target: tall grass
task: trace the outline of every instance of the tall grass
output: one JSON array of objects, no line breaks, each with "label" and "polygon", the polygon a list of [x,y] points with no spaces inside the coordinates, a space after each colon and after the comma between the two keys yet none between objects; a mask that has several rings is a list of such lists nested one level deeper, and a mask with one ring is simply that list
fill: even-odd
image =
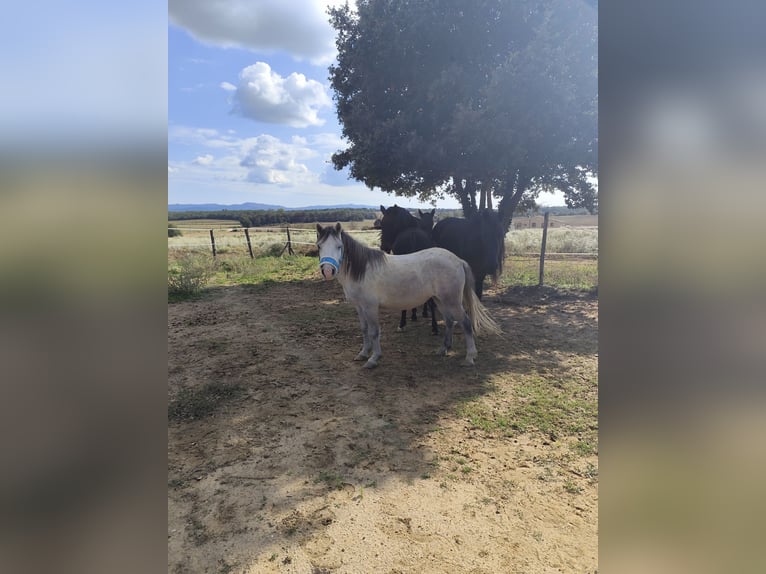
[{"label": "tall grass", "polygon": [[[598,255],[598,227],[579,227],[577,228],[548,228],[546,247],[546,253],[581,253]],[[505,237],[506,255],[520,255],[540,253],[542,238],[542,229],[536,228],[510,231]]]}]

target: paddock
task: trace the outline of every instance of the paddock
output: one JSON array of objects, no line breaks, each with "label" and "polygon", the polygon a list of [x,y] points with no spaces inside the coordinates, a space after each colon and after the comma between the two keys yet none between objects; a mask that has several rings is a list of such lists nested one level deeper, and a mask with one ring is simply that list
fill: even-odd
[{"label": "paddock", "polygon": [[322,573],[395,572],[441,573],[550,572],[595,572],[597,568],[597,327],[598,301],[594,292],[530,288],[488,288],[484,303],[503,331],[503,336],[483,337],[476,367],[460,368],[462,340],[448,357],[437,356],[428,321],[417,321],[398,334],[398,313],[381,314],[384,355],[377,370],[366,370],[353,360],[361,340],[356,315],[337,282],[316,279],[215,287],[198,299],[169,304],[168,572]]}]

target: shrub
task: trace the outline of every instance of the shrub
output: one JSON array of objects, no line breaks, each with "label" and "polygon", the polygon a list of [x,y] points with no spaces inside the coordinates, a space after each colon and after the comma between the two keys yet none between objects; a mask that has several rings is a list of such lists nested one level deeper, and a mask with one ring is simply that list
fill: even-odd
[{"label": "shrub", "polygon": [[168,224],[168,237],[170,237],[183,236],[182,231],[172,224]]},{"label": "shrub", "polygon": [[168,268],[168,295],[187,297],[194,295],[200,292],[202,288],[206,285],[214,270],[214,264],[209,257],[199,255],[189,254],[183,256]]}]

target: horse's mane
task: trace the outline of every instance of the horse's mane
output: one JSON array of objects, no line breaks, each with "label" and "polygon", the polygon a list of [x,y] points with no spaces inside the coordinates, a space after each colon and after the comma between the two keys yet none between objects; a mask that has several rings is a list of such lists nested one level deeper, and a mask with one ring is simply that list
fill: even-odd
[{"label": "horse's mane", "polygon": [[414,216],[405,209],[395,204],[387,209],[381,205],[381,211],[384,211],[384,215],[381,221],[381,249],[390,250],[397,236],[406,229],[411,228],[418,227],[420,220]]},{"label": "horse's mane", "polygon": [[357,241],[344,231],[341,231],[341,238],[343,246],[343,259],[341,265],[342,270],[348,274],[355,281],[361,281],[364,277],[368,269],[373,270],[382,266],[385,264],[385,252],[368,247]]}]

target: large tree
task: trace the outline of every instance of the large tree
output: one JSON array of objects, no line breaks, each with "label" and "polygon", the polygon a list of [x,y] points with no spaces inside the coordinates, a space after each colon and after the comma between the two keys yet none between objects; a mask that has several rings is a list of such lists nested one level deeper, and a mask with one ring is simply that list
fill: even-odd
[{"label": "large tree", "polygon": [[441,193],[451,193],[460,200],[465,214],[493,206],[493,198],[500,198],[498,208],[507,227],[518,205],[529,205],[541,190],[561,189],[569,206],[596,209],[597,202],[591,176],[597,173],[597,142],[596,17],[593,5],[576,0],[479,0],[469,3],[459,0],[359,0],[356,12],[347,6],[330,9],[331,22],[337,32],[338,62],[329,68],[338,117],[349,145],[331,158],[337,170],[348,166],[353,177],[370,187],[427,200]]}]

